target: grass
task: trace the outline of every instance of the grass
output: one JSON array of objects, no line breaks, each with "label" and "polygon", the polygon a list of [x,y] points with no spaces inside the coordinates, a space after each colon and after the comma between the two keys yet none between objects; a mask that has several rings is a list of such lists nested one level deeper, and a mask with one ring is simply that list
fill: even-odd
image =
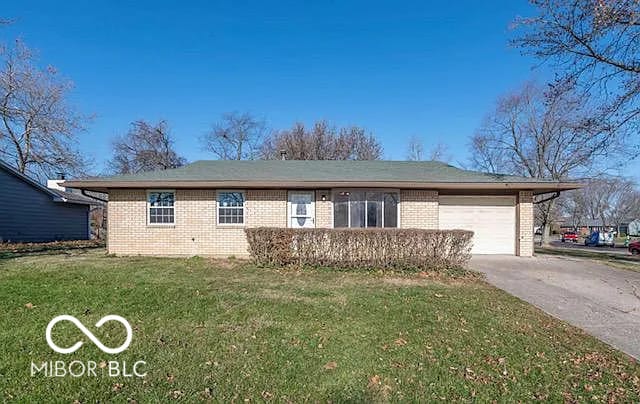
[{"label": "grass", "polygon": [[[0,258],[0,401],[122,402],[190,401],[323,401],[344,402],[466,400],[513,402],[540,399],[555,401],[640,401],[640,367],[633,360],[571,326],[554,319],[527,304],[477,280],[436,281],[416,275],[257,268],[241,261],[215,261],[206,259],[118,258],[94,252]],[[147,362],[145,378],[106,377],[56,378],[28,374],[31,361],[74,360]],[[102,353],[70,323],[60,323],[54,330],[57,345],[68,346],[81,339],[87,342],[77,352],[67,355],[56,354],[46,345],[44,333],[47,323],[59,313],[76,316],[107,346],[119,346],[124,333],[118,325],[92,326],[107,313],[125,316],[135,331],[130,349],[113,356]]]},{"label": "grass", "polygon": [[569,257],[574,258],[587,259],[608,265],[613,267],[618,268],[636,271],[640,271],[640,258],[636,256],[611,253],[607,253],[606,251],[590,251],[583,249],[564,248],[544,247],[535,246],[535,253],[539,254]]}]

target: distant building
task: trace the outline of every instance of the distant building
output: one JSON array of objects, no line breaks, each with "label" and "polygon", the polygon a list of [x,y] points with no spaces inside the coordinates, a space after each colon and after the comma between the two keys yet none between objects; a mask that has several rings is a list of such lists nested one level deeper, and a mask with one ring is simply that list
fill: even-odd
[{"label": "distant building", "polygon": [[586,219],[579,222],[577,225],[568,220],[561,222],[559,227],[561,232],[570,231],[575,231],[581,235],[588,235],[596,231],[604,232],[614,230],[620,235],[627,235],[629,224],[632,220],[625,220],[617,225],[604,222],[600,219]]},{"label": "distant building", "polygon": [[90,215],[92,205],[102,205],[100,201],[85,196],[81,194],[67,191],[62,185],[64,178],[49,181],[46,187],[35,180],[19,172],[6,163],[0,160],[0,242],[41,242],[63,240],[82,240],[91,238]]}]

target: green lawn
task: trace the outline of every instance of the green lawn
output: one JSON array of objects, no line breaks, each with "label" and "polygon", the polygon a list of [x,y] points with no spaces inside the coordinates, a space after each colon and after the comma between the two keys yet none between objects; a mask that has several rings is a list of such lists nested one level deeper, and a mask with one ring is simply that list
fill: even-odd
[{"label": "green lawn", "polygon": [[[94,252],[0,258],[0,400],[81,402],[182,400],[249,401],[363,401],[467,400],[530,401],[536,399],[561,400],[640,401],[640,368],[633,360],[579,331],[478,280],[437,281],[412,275],[256,268],[243,262],[218,262],[206,259],[117,258]],[[30,376],[30,362],[78,360],[85,361],[147,361],[146,378],[79,377],[48,378],[41,374]],[[59,323],[54,330],[57,345],[68,346],[81,339],[86,344],[70,355],[55,354],[44,341],[47,322],[60,313],[74,315],[107,346],[118,346],[124,338],[120,325],[110,323],[98,330],[93,324],[106,314],[118,314],[128,319],[135,331],[130,349],[115,356],[103,353],[70,323]]]}]

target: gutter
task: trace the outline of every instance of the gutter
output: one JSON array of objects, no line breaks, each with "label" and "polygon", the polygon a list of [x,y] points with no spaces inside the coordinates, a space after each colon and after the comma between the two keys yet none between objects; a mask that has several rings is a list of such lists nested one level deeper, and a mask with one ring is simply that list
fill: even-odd
[{"label": "gutter", "polygon": [[407,181],[299,181],[229,180],[200,180],[184,181],[174,180],[126,181],[77,180],[68,181],[65,186],[100,192],[105,192],[111,188],[136,188],[140,189],[159,188],[177,189],[214,188],[263,188],[279,189],[288,188],[351,188],[356,187],[367,188],[431,189],[486,190],[531,190],[540,194],[581,188],[583,184],[572,182],[514,182],[510,183],[474,182],[429,182]]},{"label": "gutter", "polygon": [[[534,201],[533,204],[539,204],[547,202],[555,199],[559,197],[560,196],[560,192],[559,191],[555,191],[552,195],[548,197],[538,201]],[[545,193],[541,193],[543,194],[537,194],[540,195],[545,195]]]},{"label": "gutter", "polygon": [[107,202],[108,204],[108,200],[106,200],[90,195],[89,195],[85,192],[88,190],[84,189],[81,189],[81,194],[86,197],[99,201],[100,201],[106,204]]}]

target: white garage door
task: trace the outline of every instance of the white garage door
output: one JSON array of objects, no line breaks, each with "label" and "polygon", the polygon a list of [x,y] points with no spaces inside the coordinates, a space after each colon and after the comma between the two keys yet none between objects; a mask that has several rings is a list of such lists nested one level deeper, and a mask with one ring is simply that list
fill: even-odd
[{"label": "white garage door", "polygon": [[516,234],[516,220],[515,197],[511,196],[488,197],[468,196],[439,196],[439,229],[461,229],[474,231],[472,254],[515,254]]}]

